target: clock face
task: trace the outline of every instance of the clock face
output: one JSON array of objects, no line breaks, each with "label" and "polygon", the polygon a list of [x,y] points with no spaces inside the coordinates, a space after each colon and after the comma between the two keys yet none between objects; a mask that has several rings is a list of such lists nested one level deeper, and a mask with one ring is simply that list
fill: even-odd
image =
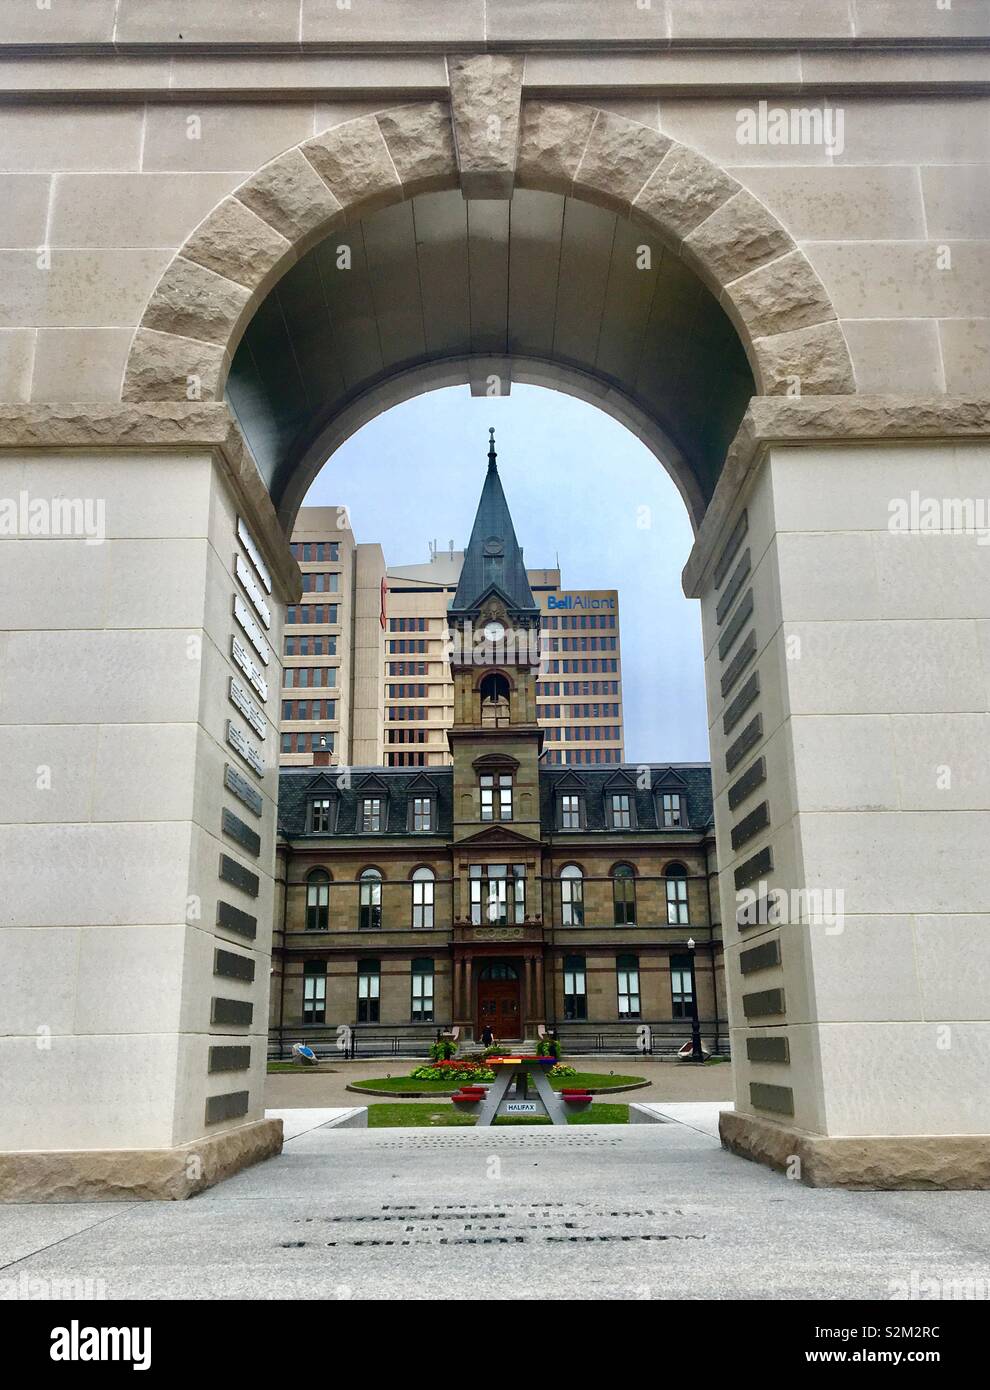
[{"label": "clock face", "polygon": [[486,640],[490,642],[496,642],[501,640],[504,635],[504,629],[501,623],[494,621],[487,623],[484,629],[484,635]]}]

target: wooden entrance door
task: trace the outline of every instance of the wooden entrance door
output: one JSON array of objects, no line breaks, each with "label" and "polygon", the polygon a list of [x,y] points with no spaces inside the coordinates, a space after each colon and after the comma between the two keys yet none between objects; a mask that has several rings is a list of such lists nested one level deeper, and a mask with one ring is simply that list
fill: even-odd
[{"label": "wooden entrance door", "polygon": [[480,1040],[485,1027],[489,1025],[498,1041],[522,1038],[520,966],[513,962],[491,962],[485,964],[479,973],[477,991],[476,1038]]}]

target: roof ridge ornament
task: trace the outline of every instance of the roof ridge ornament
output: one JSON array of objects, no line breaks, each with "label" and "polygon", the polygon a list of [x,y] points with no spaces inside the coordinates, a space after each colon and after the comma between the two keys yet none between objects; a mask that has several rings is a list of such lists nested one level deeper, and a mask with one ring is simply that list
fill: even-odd
[{"label": "roof ridge ornament", "polygon": [[497,457],[495,446],[495,430],[492,426],[489,431],[489,442],[488,467],[490,471],[496,471],[497,467],[496,461]]}]

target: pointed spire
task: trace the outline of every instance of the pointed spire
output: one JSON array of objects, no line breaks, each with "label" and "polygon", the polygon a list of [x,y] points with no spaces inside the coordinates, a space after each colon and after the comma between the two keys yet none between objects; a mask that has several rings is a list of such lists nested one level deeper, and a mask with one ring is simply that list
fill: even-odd
[{"label": "pointed spire", "polygon": [[488,467],[457,590],[449,611],[465,613],[475,610],[490,591],[497,591],[512,610],[530,612],[539,611],[530,588],[521,550],[518,543],[497,468],[494,432],[492,427],[489,432]]}]

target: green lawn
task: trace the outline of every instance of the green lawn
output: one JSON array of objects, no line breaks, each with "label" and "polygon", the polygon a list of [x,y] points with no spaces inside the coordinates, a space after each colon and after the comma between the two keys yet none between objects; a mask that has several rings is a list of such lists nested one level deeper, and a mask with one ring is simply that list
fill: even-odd
[{"label": "green lawn", "polygon": [[[382,1078],[370,1078],[351,1083],[353,1089],[366,1088],[370,1091],[384,1091],[398,1095],[422,1093],[429,1095],[449,1095],[460,1083],[444,1080],[419,1080],[407,1075]],[[565,1087],[583,1087],[593,1092],[633,1085],[642,1081],[641,1077],[590,1072],[581,1072],[572,1077],[558,1078],[549,1078],[553,1088],[558,1091]]]},{"label": "green lawn", "polygon": [[[456,1110],[451,1102],[439,1103],[433,1102],[393,1104],[384,1103],[368,1105],[368,1128],[415,1127],[474,1127],[475,1117]],[[628,1124],[628,1104],[613,1103],[603,1104],[593,1103],[588,1109],[570,1116],[569,1124]],[[550,1124],[546,1116],[513,1116],[496,1119],[496,1125],[515,1125]]]},{"label": "green lawn", "polygon": [[459,1087],[459,1083],[455,1083],[449,1080],[425,1080],[415,1079],[409,1076],[394,1076],[392,1077],[371,1078],[351,1083],[353,1088],[365,1087],[371,1090],[393,1092],[397,1094],[420,1093],[447,1096]]},{"label": "green lawn", "polygon": [[578,1072],[575,1076],[560,1078],[549,1078],[552,1086],[556,1091],[565,1088],[584,1088],[593,1092],[613,1088],[634,1085],[641,1082],[645,1079],[637,1076],[589,1072]]},{"label": "green lawn", "polygon": [[310,1071],[315,1074],[326,1073],[336,1069],[327,1065],[328,1059],[323,1059],[318,1063],[301,1063],[289,1060],[268,1061],[267,1066],[268,1074],[277,1073],[293,1073],[302,1074]]}]

